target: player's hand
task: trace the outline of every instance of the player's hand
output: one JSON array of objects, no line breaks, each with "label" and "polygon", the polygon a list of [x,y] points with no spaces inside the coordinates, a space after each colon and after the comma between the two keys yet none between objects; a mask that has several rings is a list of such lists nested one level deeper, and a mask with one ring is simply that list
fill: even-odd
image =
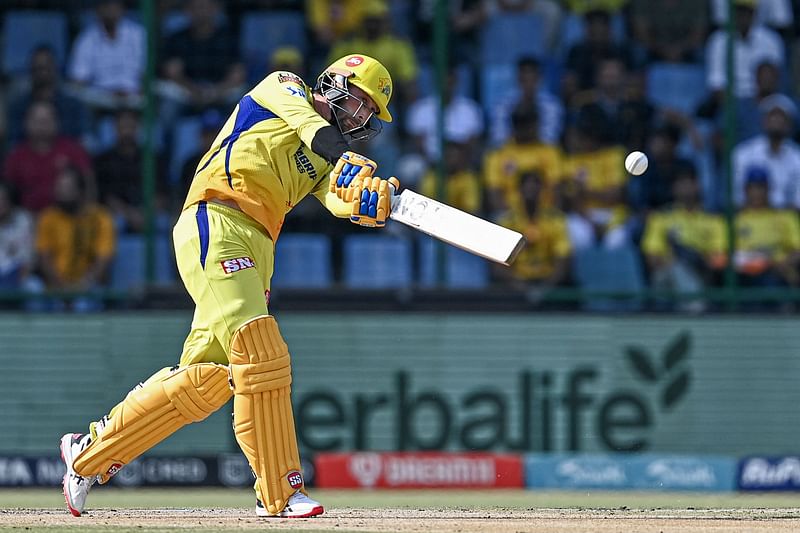
[{"label": "player's hand", "polygon": [[339,159],[330,175],[330,192],[334,192],[341,199],[346,202],[352,201],[354,197],[355,186],[365,178],[372,177],[377,168],[377,164],[373,161],[359,154],[347,150]]},{"label": "player's hand", "polygon": [[399,191],[400,185],[399,180],[393,176],[387,179],[376,177],[365,177],[355,187],[352,207],[351,222],[365,227],[383,227],[391,210],[391,197]]}]

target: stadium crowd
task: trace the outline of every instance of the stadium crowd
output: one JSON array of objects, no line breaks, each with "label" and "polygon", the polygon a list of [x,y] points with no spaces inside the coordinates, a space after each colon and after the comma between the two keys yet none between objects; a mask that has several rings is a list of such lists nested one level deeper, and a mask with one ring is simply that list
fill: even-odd
[{"label": "stadium crowd", "polygon": [[[687,293],[720,284],[727,262],[728,234],[724,214],[729,197],[736,211],[734,269],[741,286],[779,287],[800,285],[800,146],[795,143],[800,52],[794,0],[733,0],[736,66],[732,86],[735,113],[731,191],[725,180],[727,0],[456,0],[447,2],[449,61],[443,87],[444,145],[438,139],[434,36],[435,0],[162,0],[157,2],[156,101],[156,232],[167,239],[199,159],[242,94],[271,70],[284,69],[297,73],[313,86],[316,74],[333,59],[353,51],[371,55],[385,64],[394,78],[393,123],[366,146],[355,147],[379,162],[381,175],[401,175],[403,185],[465,210],[523,232],[529,243],[512,268],[491,270],[491,282],[525,290],[589,284],[592,276],[638,276],[650,287]],[[0,7],[3,21],[0,200],[0,288],[41,293],[44,289],[89,291],[108,286],[114,261],[131,261],[115,252],[120,239],[139,238],[144,230],[142,116],[148,40],[137,1],[96,0],[91,8],[76,0],[5,0]],[[284,232],[323,234],[333,242],[334,280],[340,279],[343,240],[361,229],[332,219],[310,200],[290,212]],[[622,162],[631,149],[647,152],[651,165],[643,176],[629,176]],[[681,310],[703,311],[704,301],[683,301]],[[597,253],[612,263],[602,275]],[[445,176],[441,188],[435,176],[441,163]],[[23,22],[30,19],[38,30],[25,32]],[[400,227],[395,236],[411,239]]]}]

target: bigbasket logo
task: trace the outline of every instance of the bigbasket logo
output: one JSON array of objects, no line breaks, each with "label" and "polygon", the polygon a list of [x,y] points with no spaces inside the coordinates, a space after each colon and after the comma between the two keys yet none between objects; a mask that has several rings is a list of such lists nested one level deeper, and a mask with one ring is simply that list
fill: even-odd
[{"label": "bigbasket logo", "polygon": [[387,443],[385,433],[380,435],[383,444],[398,450],[441,450],[445,449],[535,451],[583,451],[596,447],[610,451],[643,451],[650,448],[653,431],[659,419],[677,408],[690,389],[691,373],[688,360],[691,349],[691,336],[682,332],[670,340],[660,352],[654,354],[639,346],[624,346],[623,358],[634,381],[632,386],[609,387],[607,383],[617,372],[616,366],[605,364],[580,364],[562,371],[515,369],[516,385],[497,390],[487,383],[457,392],[415,388],[412,375],[404,370],[396,371],[383,391],[374,393],[344,393],[339,390],[313,390],[299,395],[296,412],[298,437],[302,446],[311,451],[331,451],[344,449],[371,450],[375,445],[377,424],[390,434],[393,442]]}]

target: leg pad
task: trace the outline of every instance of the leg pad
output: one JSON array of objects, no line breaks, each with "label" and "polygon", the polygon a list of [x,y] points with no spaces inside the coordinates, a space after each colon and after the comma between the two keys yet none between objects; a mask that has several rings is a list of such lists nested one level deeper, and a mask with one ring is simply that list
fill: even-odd
[{"label": "leg pad", "polygon": [[291,389],[291,364],[288,349],[272,316],[264,315],[248,321],[233,336],[230,354],[230,371],[234,394],[234,428],[237,440],[256,476],[256,487],[260,501],[271,514],[281,513],[289,497],[295,492],[303,489],[303,484],[290,395]]},{"label": "leg pad", "polygon": [[227,368],[223,365],[203,363],[176,369],[161,379],[149,381],[142,387],[133,390],[115,409],[107,425],[92,443],[74,459],[73,469],[82,476],[100,475],[102,480],[106,480],[130,462],[188,423],[202,420],[225,404],[231,397]]}]

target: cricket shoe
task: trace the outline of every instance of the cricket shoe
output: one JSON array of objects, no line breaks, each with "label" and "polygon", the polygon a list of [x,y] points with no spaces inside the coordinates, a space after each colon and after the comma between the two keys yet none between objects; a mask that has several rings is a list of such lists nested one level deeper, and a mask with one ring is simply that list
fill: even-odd
[{"label": "cricket shoe", "polygon": [[83,512],[90,487],[98,480],[97,476],[84,477],[77,474],[73,468],[73,463],[78,454],[88,446],[91,441],[91,435],[85,435],[74,433],[68,433],[61,438],[60,449],[62,458],[66,467],[66,472],[62,481],[64,497],[68,508],[73,516],[79,517]]},{"label": "cricket shoe", "polygon": [[284,510],[275,515],[269,513],[260,500],[257,499],[256,511],[256,515],[260,517],[285,518],[307,518],[323,514],[324,510],[323,506],[318,502],[310,498],[301,491],[296,491],[289,499]]}]

